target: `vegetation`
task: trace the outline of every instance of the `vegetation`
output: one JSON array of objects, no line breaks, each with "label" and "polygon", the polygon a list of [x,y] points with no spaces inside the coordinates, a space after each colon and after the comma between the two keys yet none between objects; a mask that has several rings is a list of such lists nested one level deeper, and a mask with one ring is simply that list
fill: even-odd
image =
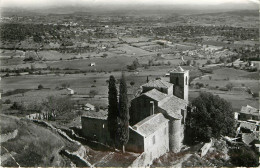
[{"label": "vegetation", "polygon": [[116,85],[116,81],[114,77],[114,76],[111,75],[109,80],[109,84],[108,89],[109,89],[108,94],[108,119],[107,117],[108,123],[108,127],[110,135],[110,138],[115,141],[116,137],[117,125],[117,119],[119,115],[118,108],[117,91]]},{"label": "vegetation", "polygon": [[90,90],[89,92],[89,96],[92,98],[94,98],[98,93],[98,91],[96,90]]},{"label": "vegetation", "polygon": [[233,132],[234,134],[235,126],[234,128],[235,122],[232,107],[230,103],[223,99],[218,96],[214,95],[210,93],[202,92],[198,97],[193,100],[191,104],[194,109],[194,111],[190,113],[187,117],[186,122],[186,131],[188,139],[186,143],[198,142],[196,141],[208,142],[211,137],[220,138],[222,134],[223,136],[227,135],[232,136]]},{"label": "vegetation", "polygon": [[52,120],[56,120],[56,118],[60,118],[61,117],[67,113],[71,113],[73,109],[74,105],[74,104],[70,99],[69,97],[59,97],[49,96],[43,103],[43,109],[48,112],[47,117],[48,115],[47,119]]},{"label": "vegetation", "polygon": [[127,91],[127,87],[124,73],[122,73],[122,76],[120,81],[119,96],[119,115],[118,120],[119,124],[117,132],[119,143],[122,147],[123,154],[125,151],[125,145],[127,144],[129,137],[129,111],[128,102]]},{"label": "vegetation", "polygon": [[43,89],[43,85],[39,84],[38,87],[39,90]]},{"label": "vegetation", "polygon": [[232,149],[229,152],[230,157],[231,155],[231,163],[235,165],[233,166],[246,167],[255,167],[259,166],[259,158],[255,152],[253,150],[246,146],[239,146],[238,148]]}]

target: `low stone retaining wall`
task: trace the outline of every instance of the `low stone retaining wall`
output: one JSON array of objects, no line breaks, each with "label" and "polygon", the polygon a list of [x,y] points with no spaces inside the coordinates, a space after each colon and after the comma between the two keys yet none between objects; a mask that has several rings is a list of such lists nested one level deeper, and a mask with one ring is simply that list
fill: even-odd
[{"label": "low stone retaining wall", "polygon": [[93,167],[90,163],[79,155],[74,153],[70,153],[70,152],[66,150],[62,150],[61,149],[60,154],[65,156],[69,158],[74,164],[76,164],[77,167]]}]

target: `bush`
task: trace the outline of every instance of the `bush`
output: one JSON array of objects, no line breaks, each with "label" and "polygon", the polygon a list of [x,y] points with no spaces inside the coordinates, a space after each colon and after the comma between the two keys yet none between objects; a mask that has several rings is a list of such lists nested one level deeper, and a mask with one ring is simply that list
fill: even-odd
[{"label": "bush", "polygon": [[90,90],[89,95],[91,98],[96,97],[94,96],[98,94],[98,91],[94,90]]},{"label": "bush", "polygon": [[44,88],[43,87],[40,83],[38,86],[39,91],[40,90]]},{"label": "bush", "polygon": [[11,104],[11,100],[9,99],[8,99],[4,101],[4,104]]},{"label": "bush", "polygon": [[231,163],[235,165],[235,166],[244,167],[255,167],[259,166],[259,161],[258,163],[259,158],[255,152],[251,149],[249,147],[243,146],[241,146],[237,148],[239,149],[232,149],[229,153],[229,154],[231,157]]},{"label": "bush", "polygon": [[255,98],[259,97],[259,92],[254,92],[253,94],[252,92],[252,97]]},{"label": "bush", "polygon": [[10,109],[15,110],[24,110],[25,108],[23,105],[17,102],[14,102],[12,106],[11,105]]}]

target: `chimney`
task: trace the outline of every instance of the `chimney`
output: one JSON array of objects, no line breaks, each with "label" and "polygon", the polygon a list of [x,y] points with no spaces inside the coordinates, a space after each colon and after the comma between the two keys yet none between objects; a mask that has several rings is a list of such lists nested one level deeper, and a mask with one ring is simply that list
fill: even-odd
[{"label": "chimney", "polygon": [[150,101],[150,115],[154,115],[154,101]]}]

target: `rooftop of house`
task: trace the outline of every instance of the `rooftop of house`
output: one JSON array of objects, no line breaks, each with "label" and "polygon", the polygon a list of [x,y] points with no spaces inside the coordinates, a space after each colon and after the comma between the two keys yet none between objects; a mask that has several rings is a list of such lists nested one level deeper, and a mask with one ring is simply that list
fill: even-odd
[{"label": "rooftop of house", "polygon": [[260,134],[256,132],[257,133],[243,133],[242,136],[242,140],[244,143],[248,145],[255,140],[257,140],[259,137],[260,136],[256,134]]},{"label": "rooftop of house", "polygon": [[146,95],[146,96],[151,98],[157,101],[161,101],[163,99],[167,97],[167,94],[165,94],[161,92],[156,89],[153,89],[149,91],[142,94],[142,95]]},{"label": "rooftop of house", "polygon": [[240,125],[240,127],[248,129],[253,131],[254,130],[255,130],[257,126],[255,124],[247,122],[241,122]]},{"label": "rooftop of house", "polygon": [[95,108],[95,106],[91,104],[87,103],[86,102],[85,107],[94,108]]},{"label": "rooftop of house", "polygon": [[189,70],[185,70],[180,66],[177,67],[177,68],[169,72],[174,72],[183,73],[188,71]]},{"label": "rooftop of house", "polygon": [[160,88],[168,88],[174,85],[170,83],[162,80],[160,79],[156,80],[151,80],[147,83],[141,86],[143,87],[147,87]]},{"label": "rooftop of house", "polygon": [[159,113],[150,116],[144,119],[133,126],[132,128],[141,135],[145,137],[149,136],[150,135],[156,131],[160,126],[166,122],[170,121],[164,117],[163,114]]},{"label": "rooftop of house", "polygon": [[255,115],[260,115],[259,112],[259,110],[251,106],[247,105],[248,106],[242,106],[240,113],[248,114]]},{"label": "rooftop of house", "polygon": [[107,118],[107,111],[103,110],[99,110],[98,112],[94,111],[83,111],[82,117],[86,118],[90,118],[97,119],[106,120]]}]

